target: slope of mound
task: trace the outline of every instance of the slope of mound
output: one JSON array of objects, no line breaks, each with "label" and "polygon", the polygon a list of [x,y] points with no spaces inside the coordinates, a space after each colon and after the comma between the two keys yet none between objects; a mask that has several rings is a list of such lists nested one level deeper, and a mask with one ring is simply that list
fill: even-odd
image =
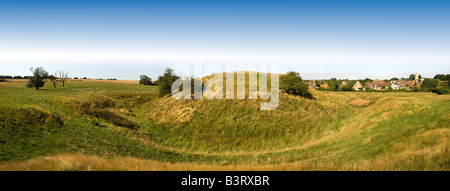
[{"label": "slope of mound", "polygon": [[[356,96],[336,96],[331,98],[318,91],[311,89],[317,100],[313,100],[281,93],[280,98],[280,103],[277,109],[268,111],[260,110],[260,103],[267,101],[248,99],[241,100],[235,99],[225,99],[175,100],[170,96],[148,103],[143,107],[142,116],[153,122],[156,127],[152,130],[157,141],[164,145],[195,151],[227,152],[278,149],[305,143],[307,140],[319,138],[325,133],[338,130],[341,122],[350,116],[357,110],[345,102],[349,99],[356,98]],[[246,81],[246,93],[248,96],[248,71]],[[213,75],[205,78],[211,79]]]}]

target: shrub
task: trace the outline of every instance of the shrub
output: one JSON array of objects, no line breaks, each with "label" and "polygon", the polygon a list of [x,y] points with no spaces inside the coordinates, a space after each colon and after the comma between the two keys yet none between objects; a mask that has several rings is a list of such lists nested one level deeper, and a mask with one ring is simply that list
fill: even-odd
[{"label": "shrub", "polygon": [[173,70],[169,68],[167,68],[164,74],[158,78],[157,82],[159,89],[159,93],[161,97],[163,96],[171,93],[172,84],[178,79],[179,79],[179,77],[175,75]]},{"label": "shrub", "polygon": [[332,90],[336,90],[338,87],[338,82],[336,78],[332,78],[329,82],[329,88],[328,89]]},{"label": "shrub", "polygon": [[421,87],[421,88],[425,89],[425,88],[429,90],[427,91],[434,90],[439,84],[439,80],[437,79],[426,79],[422,82]]},{"label": "shrub", "polygon": [[353,91],[353,85],[347,84],[349,85],[340,85],[337,90],[340,91]]},{"label": "shrub", "polygon": [[298,72],[289,71],[286,75],[282,76],[280,80],[281,80],[280,88],[289,94],[298,95],[311,99],[313,98],[312,94],[309,92],[309,88],[307,84],[305,84],[300,76]]},{"label": "shrub", "polygon": [[148,85],[152,85],[151,78],[149,78],[149,77],[145,75],[141,75],[140,78],[139,84]]},{"label": "shrub", "polygon": [[442,86],[440,86],[436,87],[433,91],[433,92],[438,94],[440,95],[444,94],[448,94],[450,93],[450,89]]}]

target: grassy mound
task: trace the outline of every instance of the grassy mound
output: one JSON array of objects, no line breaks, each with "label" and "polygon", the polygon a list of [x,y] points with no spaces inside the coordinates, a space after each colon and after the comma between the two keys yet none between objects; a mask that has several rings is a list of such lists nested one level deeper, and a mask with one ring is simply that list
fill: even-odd
[{"label": "grassy mound", "polygon": [[146,105],[148,109],[145,113],[146,118],[154,121],[157,125],[158,136],[162,144],[178,147],[207,151],[224,152],[244,150],[246,151],[266,149],[279,149],[295,144],[300,144],[314,137],[320,137],[325,130],[337,130],[339,122],[355,110],[348,105],[335,100],[323,100],[317,101],[289,95],[283,93],[280,97],[280,106],[274,111],[260,111],[261,100],[178,100],[168,97]]}]

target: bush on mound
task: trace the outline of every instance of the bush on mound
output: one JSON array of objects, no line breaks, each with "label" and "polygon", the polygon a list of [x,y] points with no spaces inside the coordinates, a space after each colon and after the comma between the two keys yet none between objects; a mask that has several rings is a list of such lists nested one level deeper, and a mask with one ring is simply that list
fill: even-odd
[{"label": "bush on mound", "polygon": [[175,75],[174,70],[167,68],[162,76],[159,76],[159,77],[156,83],[158,84],[160,97],[162,97],[166,95],[171,94],[171,91],[172,85],[179,77]]},{"label": "bush on mound", "polygon": [[281,80],[280,84],[280,88],[286,92],[286,93],[295,95],[299,95],[306,98],[313,99],[313,95],[309,92],[309,88],[307,84],[303,82],[302,78],[300,77],[299,73],[291,71],[285,75],[281,76],[280,80]]}]

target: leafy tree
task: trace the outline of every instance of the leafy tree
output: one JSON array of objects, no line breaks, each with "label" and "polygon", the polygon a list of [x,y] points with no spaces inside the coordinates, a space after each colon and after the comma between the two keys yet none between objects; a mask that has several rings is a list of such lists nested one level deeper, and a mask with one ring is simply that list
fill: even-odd
[{"label": "leafy tree", "polygon": [[145,85],[152,85],[151,78],[149,78],[149,77],[145,75],[141,75],[140,78],[140,79],[139,83]]},{"label": "leafy tree", "polygon": [[340,85],[337,89],[339,91],[353,91],[353,85],[347,84],[349,85],[342,85],[344,84]]},{"label": "leafy tree", "polygon": [[285,75],[281,76],[280,81],[281,79],[280,88],[289,94],[298,95],[311,99],[313,98],[312,94],[309,91],[309,86],[305,83],[303,81],[298,72],[290,71]]},{"label": "leafy tree", "polygon": [[178,79],[180,78],[174,74],[174,70],[169,68],[167,68],[164,74],[158,78],[157,82],[159,89],[159,93],[161,97],[163,96],[171,93],[172,84]]},{"label": "leafy tree", "polygon": [[337,82],[336,78],[331,78],[329,85],[329,89],[332,90],[336,90],[336,89],[338,86],[338,80]]},{"label": "leafy tree", "polygon": [[443,81],[446,79],[446,75],[444,74],[439,74],[435,75],[434,79],[437,79]]},{"label": "leafy tree", "polygon": [[445,88],[450,88],[450,84],[448,83],[440,83],[439,87],[440,86],[441,86]]},{"label": "leafy tree", "polygon": [[410,74],[409,78],[407,79],[411,81],[415,79],[415,74]]},{"label": "leafy tree", "polygon": [[439,80],[437,79],[426,79],[422,82],[421,87],[422,88],[427,88],[427,89],[432,91],[433,90],[439,85]]},{"label": "leafy tree", "polygon": [[350,82],[342,88],[342,91],[353,91],[353,87],[356,83],[356,81],[352,81]]},{"label": "leafy tree", "polygon": [[447,86],[449,86],[450,88],[450,74],[446,74],[445,77],[443,77],[442,81],[447,81]]},{"label": "leafy tree", "polygon": [[45,81],[44,81],[47,77],[48,76],[48,72],[46,71],[41,67],[36,67],[38,68],[30,68],[30,70],[33,74],[34,75],[30,77],[28,83],[27,82],[27,87],[30,88],[35,87],[36,89],[37,90],[45,85]]},{"label": "leafy tree", "polygon": [[366,78],[363,80],[359,80],[363,87],[365,87],[365,85],[367,82],[371,82],[372,80],[370,78]]},{"label": "leafy tree", "polygon": [[391,81],[395,80],[399,80],[399,79],[395,77],[390,79]]}]

